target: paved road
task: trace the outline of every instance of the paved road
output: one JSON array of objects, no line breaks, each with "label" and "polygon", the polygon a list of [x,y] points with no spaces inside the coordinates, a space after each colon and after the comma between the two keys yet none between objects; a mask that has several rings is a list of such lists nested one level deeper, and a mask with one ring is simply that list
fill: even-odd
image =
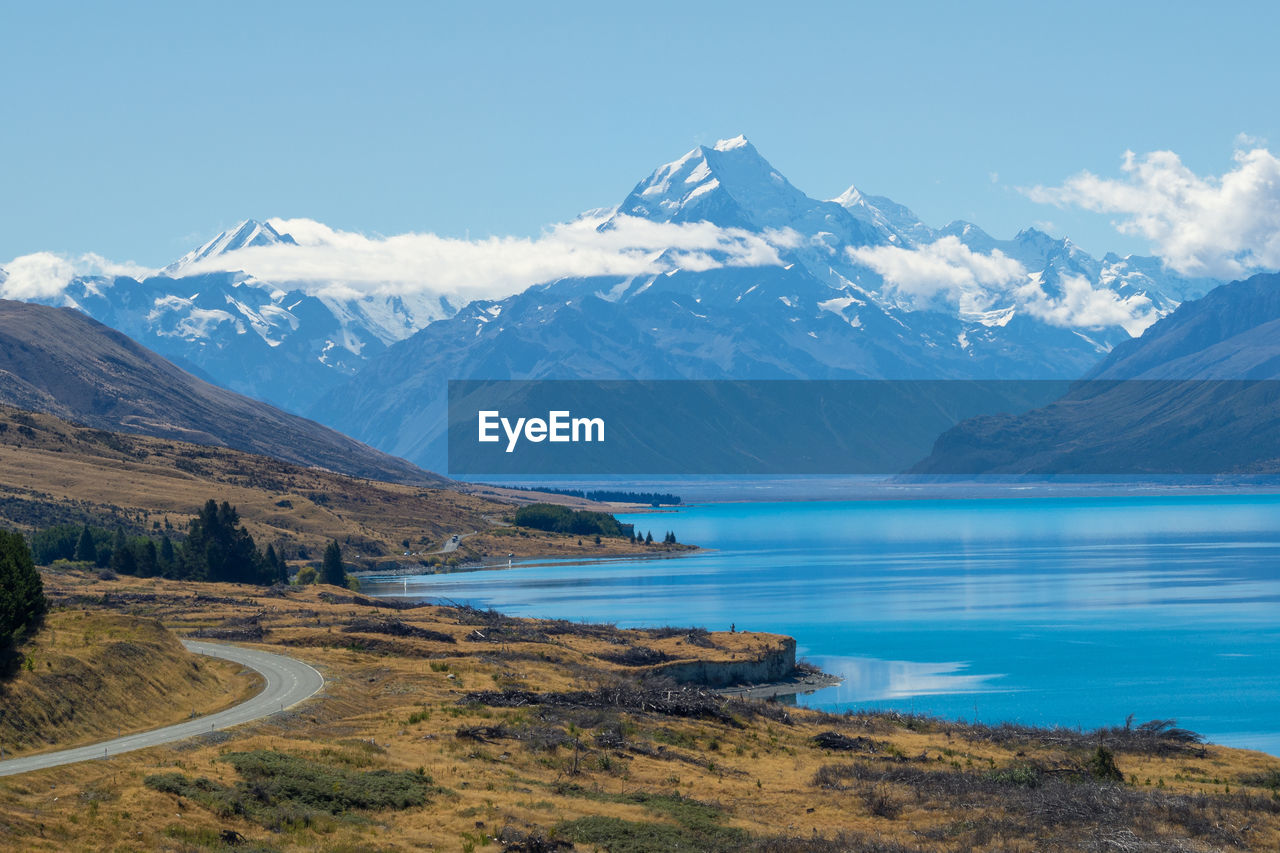
[{"label": "paved road", "polygon": [[240,704],[219,712],[175,725],[75,748],[0,761],[0,777],[110,756],[181,740],[263,718],[289,708],[316,694],[324,686],[324,679],[314,668],[293,658],[252,649],[217,643],[183,640],[189,651],[238,663],[256,671],[264,677],[266,685],[260,693]]},{"label": "paved road", "polygon": [[459,547],[461,540],[476,535],[478,531],[472,531],[464,534],[451,536],[439,550],[433,553],[440,554],[445,554],[454,552]]}]

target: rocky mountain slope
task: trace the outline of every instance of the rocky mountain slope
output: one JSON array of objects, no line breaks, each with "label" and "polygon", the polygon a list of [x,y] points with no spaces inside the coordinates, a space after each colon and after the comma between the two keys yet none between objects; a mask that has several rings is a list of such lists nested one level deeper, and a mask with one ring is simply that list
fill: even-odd
[{"label": "rocky mountain slope", "polygon": [[448,481],[404,461],[368,447],[329,428],[204,381],[78,311],[0,299],[0,403],[54,415],[100,429],[122,431],[258,453],[300,465],[317,466],[352,475],[420,485],[439,485]]}]

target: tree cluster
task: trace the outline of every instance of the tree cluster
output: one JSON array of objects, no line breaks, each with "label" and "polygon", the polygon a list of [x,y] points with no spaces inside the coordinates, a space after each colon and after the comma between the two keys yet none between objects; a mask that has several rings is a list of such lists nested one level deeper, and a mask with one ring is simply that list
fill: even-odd
[{"label": "tree cluster", "polygon": [[551,532],[582,536],[597,536],[620,538],[630,538],[634,536],[634,525],[619,523],[615,517],[608,513],[580,510],[573,510],[563,506],[541,503],[536,503],[521,507],[515,512],[514,525]]},{"label": "tree cluster", "polygon": [[157,539],[151,536],[128,536],[121,527],[113,531],[89,525],[58,525],[33,534],[31,543],[35,562],[44,566],[61,559],[84,562],[122,574],[136,576],[267,585],[287,581],[287,565],[271,544],[263,552],[258,549],[252,537],[240,522],[237,510],[225,501],[219,504],[211,498],[187,525],[186,536],[175,542],[166,531]]},{"label": "tree cluster", "polygon": [[[650,530],[646,535],[642,537],[636,532],[630,537],[633,544],[653,545],[655,540]],[[667,531],[662,540],[663,544],[677,544],[675,532]]]},{"label": "tree cluster", "polygon": [[656,507],[662,505],[679,505],[683,502],[680,496],[668,493],[642,492],[598,489],[594,490],[549,487],[541,485],[531,486],[506,486],[506,488],[521,490],[530,490],[579,498],[601,502],[642,503]]}]

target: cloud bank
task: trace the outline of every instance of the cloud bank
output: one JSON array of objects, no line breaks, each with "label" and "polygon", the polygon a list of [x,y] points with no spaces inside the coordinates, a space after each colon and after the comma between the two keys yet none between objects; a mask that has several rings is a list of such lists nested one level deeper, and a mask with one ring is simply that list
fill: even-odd
[{"label": "cloud bank", "polygon": [[278,232],[290,234],[299,245],[251,247],[194,264],[184,274],[237,268],[266,281],[299,285],[318,294],[349,297],[372,293],[404,295],[425,292],[442,295],[459,305],[474,299],[501,299],[535,284],[568,277],[652,274],[676,268],[703,270],[721,267],[781,265],[778,250],[798,244],[800,237],[791,231],[769,231],[762,234],[703,223],[680,224],[660,223],[619,215],[603,230],[601,218],[586,218],[552,227],[536,238],[497,237],[469,240],[414,233],[378,238],[336,230],[310,219],[274,219],[269,222]]},{"label": "cloud bank", "polygon": [[[1115,225],[1123,233],[1146,237],[1166,265],[1182,274],[1237,278],[1259,270],[1280,270],[1280,160],[1263,147],[1235,151],[1235,166],[1220,177],[1195,175],[1173,151],[1155,151],[1142,156],[1126,151],[1122,165],[1124,179],[1107,179],[1084,171],[1055,187],[1037,186],[1023,191],[1034,201],[1120,215]],[[1255,140],[1241,137],[1237,143],[1252,144]]]},{"label": "cloud bank", "polygon": [[1135,336],[1158,318],[1149,299],[1141,294],[1124,297],[1107,288],[1095,288],[1087,278],[1067,275],[1061,279],[1058,297],[1050,297],[1037,276],[1032,276],[1020,262],[995,249],[988,254],[973,251],[952,234],[913,249],[896,246],[857,247],[847,250],[852,259],[875,270],[885,281],[885,293],[916,309],[944,304],[956,306],[962,314],[977,314],[1012,305],[1051,325],[1069,328],[1099,328],[1119,325]]},{"label": "cloud bank", "polygon": [[[441,295],[457,306],[475,299],[499,299],[540,283],[568,277],[656,274],[675,268],[705,270],[720,267],[780,265],[779,249],[799,245],[800,237],[789,229],[759,233],[705,223],[660,223],[619,215],[601,229],[611,211],[554,226],[535,238],[499,237],[471,240],[418,233],[381,237],[337,230],[311,219],[270,219],[278,232],[290,234],[298,244],[250,247],[206,259],[182,268],[180,275],[237,270],[268,282],[335,299],[354,299],[371,295]],[[74,259],[45,252],[22,256],[5,265],[10,277],[0,281],[0,295],[23,299],[55,298],[75,275],[130,275],[141,278],[158,272],[129,264],[113,264],[94,254]]]}]

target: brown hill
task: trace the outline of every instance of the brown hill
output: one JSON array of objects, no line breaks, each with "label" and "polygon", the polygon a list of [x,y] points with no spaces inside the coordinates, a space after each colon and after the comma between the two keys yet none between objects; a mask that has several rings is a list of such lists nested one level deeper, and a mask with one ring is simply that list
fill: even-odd
[{"label": "brown hill", "polygon": [[441,485],[449,481],[399,458],[380,452],[322,425],[201,380],[130,339],[75,310],[0,300],[0,403],[50,414],[97,428],[226,447],[271,456],[300,465],[317,466],[351,475],[419,485]]},{"label": "brown hill", "polygon": [[[56,524],[89,522],[108,527],[119,525],[135,533],[158,533],[167,522],[184,529],[188,519],[209,497],[233,503],[260,547],[272,542],[292,559],[305,551],[316,557],[330,538],[342,542],[346,559],[359,566],[377,563],[380,568],[422,568],[422,564],[535,555],[594,556],[622,553],[652,555],[665,549],[632,545],[625,540],[608,539],[599,547],[590,539],[511,528],[501,520],[518,504],[539,496],[508,491],[496,500],[455,489],[429,488],[357,478],[226,448],[109,432],[72,424],[50,415],[27,412],[0,405],[0,526],[31,530]],[[440,548],[455,534],[462,538],[456,549],[440,555]]]}]

